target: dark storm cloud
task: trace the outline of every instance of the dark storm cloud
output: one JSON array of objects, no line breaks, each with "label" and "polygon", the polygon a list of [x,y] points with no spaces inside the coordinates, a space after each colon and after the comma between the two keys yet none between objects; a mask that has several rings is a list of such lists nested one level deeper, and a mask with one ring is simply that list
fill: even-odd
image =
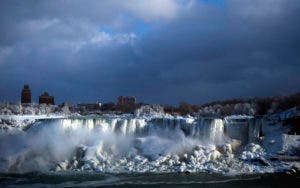
[{"label": "dark storm cloud", "polygon": [[36,95],[47,89],[61,101],[68,100],[76,101],[113,100],[119,95],[133,95],[144,102],[173,103],[184,101],[201,103],[217,99],[285,94],[299,91],[300,69],[300,26],[299,22],[300,12],[300,2],[296,0],[261,0],[229,1],[210,3],[203,1],[157,1],[136,1],[124,3],[124,1],[63,1],[59,3],[54,1],[1,1],[0,25],[0,92],[1,100],[18,100],[18,93],[25,81],[31,85]]}]

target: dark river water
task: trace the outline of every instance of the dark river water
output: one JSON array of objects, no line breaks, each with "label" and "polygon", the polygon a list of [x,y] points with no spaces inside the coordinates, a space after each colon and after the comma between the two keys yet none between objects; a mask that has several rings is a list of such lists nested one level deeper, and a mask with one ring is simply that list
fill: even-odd
[{"label": "dark river water", "polygon": [[203,173],[199,174],[170,173],[162,174],[108,174],[86,173],[59,173],[51,174],[29,173],[27,174],[0,174],[0,186],[3,187],[206,187],[210,188],[221,187],[257,187],[255,188],[264,187],[287,187],[291,186],[295,187],[299,187],[300,183],[300,174],[283,174],[275,173],[277,174],[249,175],[227,176],[216,174]]}]

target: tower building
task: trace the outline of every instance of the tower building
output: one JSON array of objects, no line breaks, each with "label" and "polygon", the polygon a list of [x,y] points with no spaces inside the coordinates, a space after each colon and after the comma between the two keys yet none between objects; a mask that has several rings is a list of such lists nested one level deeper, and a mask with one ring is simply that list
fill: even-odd
[{"label": "tower building", "polygon": [[21,93],[21,103],[31,103],[31,92],[29,86],[30,85],[24,85],[24,86]]}]

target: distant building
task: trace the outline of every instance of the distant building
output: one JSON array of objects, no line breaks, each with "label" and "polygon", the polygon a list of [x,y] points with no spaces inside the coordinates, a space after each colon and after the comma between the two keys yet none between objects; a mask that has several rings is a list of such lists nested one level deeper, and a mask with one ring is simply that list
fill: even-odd
[{"label": "distant building", "polygon": [[117,105],[122,106],[130,106],[135,105],[136,101],[136,98],[134,97],[127,97],[119,96],[117,99]]},{"label": "distant building", "polygon": [[95,103],[79,103],[77,106],[80,111],[96,111],[101,110],[101,103],[97,102]]},{"label": "distant building", "polygon": [[54,97],[52,96],[48,96],[50,95],[46,92],[45,92],[40,96],[39,97],[39,104],[50,104],[54,105]]},{"label": "distant building", "polygon": [[122,112],[129,113],[133,113],[137,106],[136,103],[136,98],[134,97],[129,97],[119,96],[117,99],[117,101],[116,110]]},{"label": "distant building", "polygon": [[31,92],[29,88],[29,85],[24,85],[23,90],[22,88],[21,99],[21,103],[31,103]]},{"label": "distant building", "polygon": [[105,104],[101,105],[101,111],[115,111],[116,110],[116,106],[113,102],[109,102],[107,103],[103,103]]}]

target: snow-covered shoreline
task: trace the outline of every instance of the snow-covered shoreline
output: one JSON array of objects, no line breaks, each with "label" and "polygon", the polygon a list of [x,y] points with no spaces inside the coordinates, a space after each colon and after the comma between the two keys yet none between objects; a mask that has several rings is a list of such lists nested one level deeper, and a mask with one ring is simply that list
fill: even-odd
[{"label": "snow-covered shoreline", "polygon": [[69,115],[53,114],[46,114],[44,115],[0,115],[0,130],[4,130],[8,131],[11,130],[11,131],[16,129],[21,130],[26,129],[26,127],[32,124],[38,120],[45,119],[52,119],[67,118],[68,116]]}]

